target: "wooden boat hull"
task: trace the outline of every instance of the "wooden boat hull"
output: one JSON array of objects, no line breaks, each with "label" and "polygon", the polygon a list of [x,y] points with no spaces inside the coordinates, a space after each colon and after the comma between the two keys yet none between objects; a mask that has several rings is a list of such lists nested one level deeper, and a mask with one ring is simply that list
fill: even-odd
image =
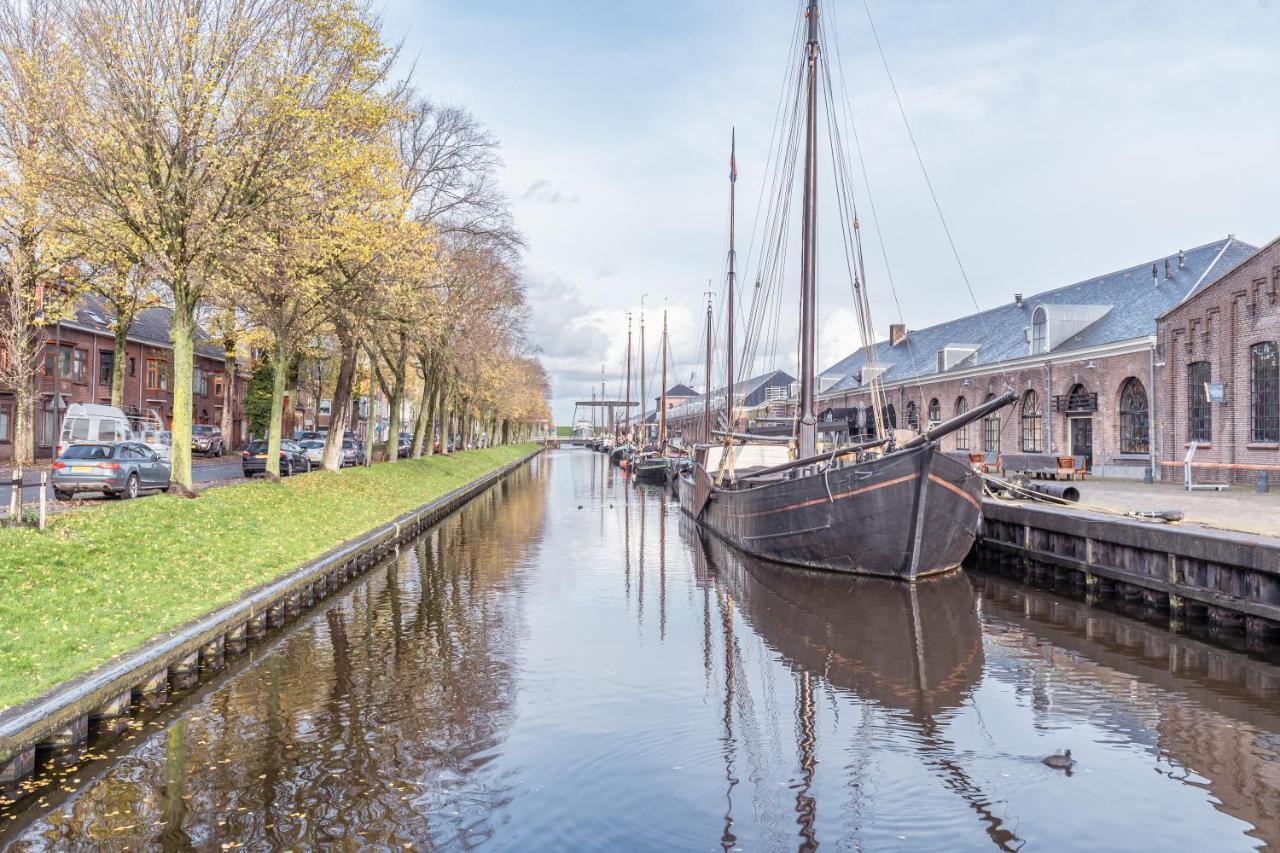
[{"label": "wooden boat hull", "polygon": [[667,482],[669,466],[668,460],[663,459],[659,460],[645,460],[634,463],[632,471],[635,480],[644,482],[663,483]]},{"label": "wooden boat hull", "polygon": [[971,549],[981,516],[981,477],[972,468],[938,451],[933,445],[923,446],[797,478],[768,480],[754,486],[749,479],[738,487],[714,489],[699,511],[698,469],[677,480],[677,496],[683,509],[714,534],[748,554],[783,563],[827,570],[911,580],[956,569]]}]

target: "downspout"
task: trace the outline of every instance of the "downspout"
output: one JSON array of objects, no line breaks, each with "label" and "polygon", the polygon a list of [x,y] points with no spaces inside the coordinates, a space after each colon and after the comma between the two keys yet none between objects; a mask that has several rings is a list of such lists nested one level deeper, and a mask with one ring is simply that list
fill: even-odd
[{"label": "downspout", "polygon": [[1044,363],[1045,373],[1045,421],[1047,433],[1045,447],[1049,454],[1057,454],[1053,426],[1052,363],[1047,359]]},{"label": "downspout", "polygon": [[1150,467],[1150,473],[1152,481],[1156,479],[1158,456],[1155,437],[1156,437],[1155,425],[1160,422],[1156,408],[1156,402],[1157,398],[1154,392],[1156,379],[1155,366],[1155,356],[1157,341],[1152,341],[1149,351],[1149,382],[1147,386],[1149,421],[1148,428]]}]

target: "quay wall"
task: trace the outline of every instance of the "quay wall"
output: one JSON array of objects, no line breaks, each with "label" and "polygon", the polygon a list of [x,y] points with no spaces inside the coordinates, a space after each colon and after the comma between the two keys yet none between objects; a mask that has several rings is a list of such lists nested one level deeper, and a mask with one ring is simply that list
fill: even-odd
[{"label": "quay wall", "polygon": [[1205,620],[1225,628],[1242,630],[1248,635],[1273,639],[1280,631],[1280,539],[1195,526],[1168,525],[1073,509],[986,499],[976,547],[987,554],[1018,564],[1032,581],[1037,572],[1048,571],[1084,586],[1087,596],[1115,595],[1126,598],[1141,598],[1154,607],[1168,611],[1171,626],[1176,627],[1185,620]]},{"label": "quay wall", "polygon": [[238,653],[326,598],[409,540],[519,469],[540,453],[541,448],[338,546],[289,573],[246,593],[242,598],[154,638],[83,675],[60,684],[34,700],[0,711],[0,789],[20,782],[33,772],[37,750],[63,751],[81,746],[94,726],[116,731],[136,703],[145,703],[172,690],[195,686],[201,673],[222,670],[227,653]]}]

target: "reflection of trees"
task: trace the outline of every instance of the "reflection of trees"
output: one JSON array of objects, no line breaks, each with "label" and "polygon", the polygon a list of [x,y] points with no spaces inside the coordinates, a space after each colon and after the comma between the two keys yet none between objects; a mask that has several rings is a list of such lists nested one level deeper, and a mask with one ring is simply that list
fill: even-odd
[{"label": "reflection of trees", "polygon": [[28,835],[52,847],[142,846],[178,850],[234,839],[252,848],[325,845],[398,847],[405,843],[469,846],[491,835],[490,815],[510,800],[510,782],[485,772],[513,717],[515,653],[520,646],[519,578],[512,573],[542,530],[544,491],[538,467],[526,467],[421,538],[312,618],[145,744],[131,752],[73,802],[37,821]]}]

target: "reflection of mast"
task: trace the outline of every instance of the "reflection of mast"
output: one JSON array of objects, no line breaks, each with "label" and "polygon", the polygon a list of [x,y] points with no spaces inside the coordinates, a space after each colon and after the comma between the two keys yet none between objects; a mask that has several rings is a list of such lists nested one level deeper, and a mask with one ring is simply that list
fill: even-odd
[{"label": "reflection of mast", "polygon": [[630,527],[630,499],[631,489],[624,488],[624,574],[625,594],[628,605],[630,601],[631,581]]},{"label": "reflection of mast", "polygon": [[735,742],[732,724],[732,709],[735,696],[734,667],[733,603],[731,598],[725,597],[717,589],[717,600],[720,607],[724,642],[724,663],[725,685],[723,711],[723,723],[724,727],[723,746],[726,775],[726,806],[724,827],[721,838],[721,848],[727,852],[736,846],[737,840],[733,832],[732,799],[733,790],[738,782],[734,772]]},{"label": "reflection of mast", "polygon": [[643,490],[639,490],[639,520],[640,524],[639,539],[637,587],[638,597],[638,622],[643,625],[644,590],[645,531],[646,519],[645,494]]},{"label": "reflection of mast", "polygon": [[665,529],[666,507],[666,491],[664,490],[659,506],[659,540],[658,544],[659,560],[659,618],[660,640],[665,641],[666,610],[665,605],[665,558],[666,536]]},{"label": "reflection of mast", "polygon": [[796,717],[800,767],[803,775],[803,783],[797,788],[796,799],[797,822],[800,827],[801,842],[798,849],[802,851],[815,851],[818,847],[814,827],[816,819],[816,800],[809,795],[813,783],[816,766],[815,748],[816,742],[815,707],[811,673],[802,669],[797,677],[796,708]]}]

